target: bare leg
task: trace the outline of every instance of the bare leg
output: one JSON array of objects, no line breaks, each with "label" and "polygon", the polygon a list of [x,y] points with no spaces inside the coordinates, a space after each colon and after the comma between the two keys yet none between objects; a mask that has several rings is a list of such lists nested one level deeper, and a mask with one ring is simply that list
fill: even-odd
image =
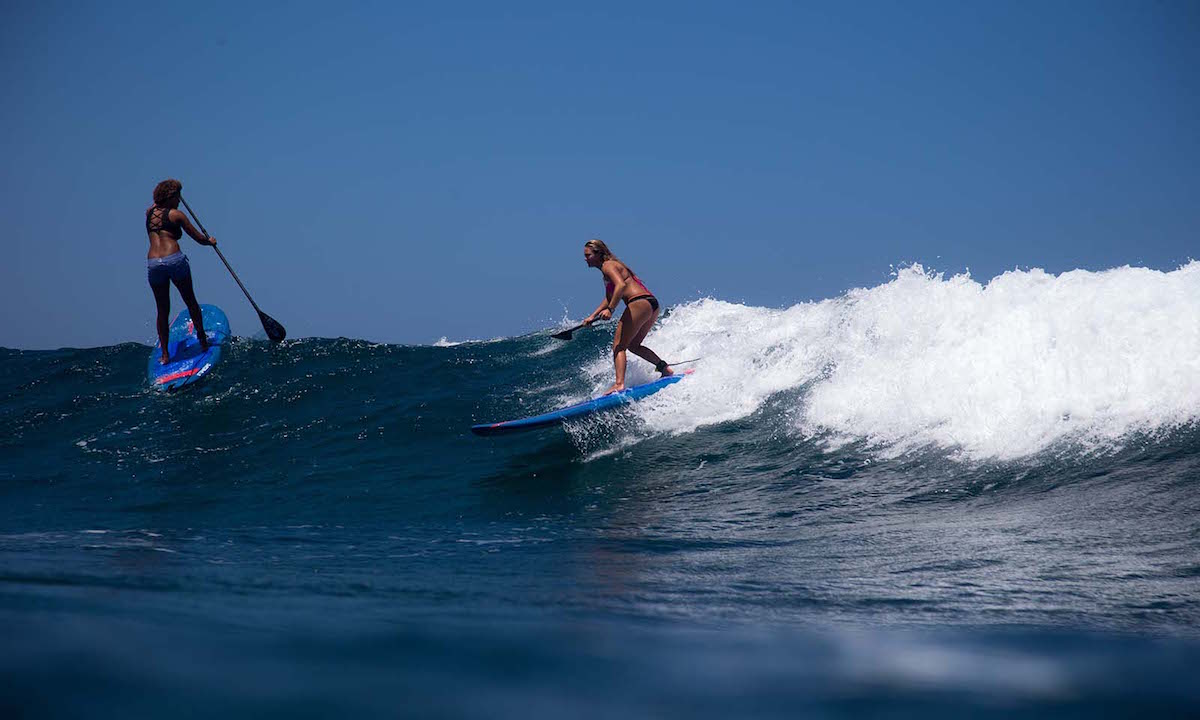
[{"label": "bare leg", "polygon": [[[641,346],[630,346],[628,350],[638,356],[655,366],[657,370],[663,361],[658,355],[648,348]],[[669,376],[675,374],[669,365],[665,365],[660,371],[663,377]]]},{"label": "bare leg", "polygon": [[170,293],[170,284],[165,282],[161,285],[151,286],[155,299],[157,310],[156,326],[161,354],[160,363],[166,365],[169,361],[168,349],[169,337]]},{"label": "bare leg", "polygon": [[[653,352],[641,346],[640,341],[645,337],[657,316],[658,311],[652,309],[649,303],[639,301],[627,306],[622,315],[615,334],[613,347],[616,382],[605,394],[608,394],[625,389],[625,376],[627,360],[626,350],[631,350],[641,357],[648,359],[644,352],[657,359],[650,362],[661,362]],[[668,367],[663,376],[671,374]]]},{"label": "bare leg", "polygon": [[611,394],[625,389],[624,383],[627,363],[626,350],[628,346],[628,339],[633,333],[633,316],[628,306],[621,317],[614,335],[613,348],[613,358],[616,377],[614,383],[604,394]]},{"label": "bare leg", "polygon": [[616,378],[615,382],[605,393],[605,395],[620,391],[625,389],[624,378],[626,372],[627,362],[627,357],[626,352],[623,348],[618,350],[614,349],[614,366]]},{"label": "bare leg", "polygon": [[173,280],[187,307],[198,339],[202,350],[207,350],[209,345],[203,324],[202,313],[194,293],[192,280],[189,274],[184,277]]},{"label": "bare leg", "polygon": [[644,346],[642,342],[652,327],[659,314],[659,309],[654,309],[635,333],[628,348],[631,352],[654,365],[657,370],[661,365],[663,369],[659,371],[664,378],[675,373],[667,366],[662,366],[663,361],[654,351]]}]

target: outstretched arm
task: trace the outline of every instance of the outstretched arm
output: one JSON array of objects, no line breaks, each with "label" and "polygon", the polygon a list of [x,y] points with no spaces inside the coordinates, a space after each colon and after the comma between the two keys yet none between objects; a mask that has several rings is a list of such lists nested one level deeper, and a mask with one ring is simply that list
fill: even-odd
[{"label": "outstretched arm", "polygon": [[194,227],[187,215],[177,209],[172,209],[171,212],[170,220],[179,224],[188,235],[198,243],[202,245],[215,246],[217,241],[212,237],[207,237]]},{"label": "outstretched arm", "polygon": [[589,325],[599,319],[602,313],[608,306],[608,300],[607,299],[597,307],[583,322]]}]

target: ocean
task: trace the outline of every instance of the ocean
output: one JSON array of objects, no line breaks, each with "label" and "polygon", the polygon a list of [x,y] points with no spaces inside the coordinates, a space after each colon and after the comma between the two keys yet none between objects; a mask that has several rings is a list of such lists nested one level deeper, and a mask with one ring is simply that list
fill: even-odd
[{"label": "ocean", "polygon": [[[1200,262],[1166,272],[1124,266],[1102,272],[1014,270],[985,282],[907,267],[879,286],[785,308],[759,308],[709,298],[670,306],[646,342],[667,360],[699,357],[693,376],[617,413],[529,434],[480,439],[469,425],[531,415],[592,396],[611,383],[611,326],[581,330],[570,343],[548,337],[556,328],[516,337],[406,347],[344,338],[265,342],[258,328],[236,328],[227,357],[204,384],[176,394],[155,393],[145,382],[147,343],[47,351],[0,350],[0,715],[7,717],[785,717],[1130,717],[1200,715]],[[652,380],[652,367],[631,356],[630,381]]]}]

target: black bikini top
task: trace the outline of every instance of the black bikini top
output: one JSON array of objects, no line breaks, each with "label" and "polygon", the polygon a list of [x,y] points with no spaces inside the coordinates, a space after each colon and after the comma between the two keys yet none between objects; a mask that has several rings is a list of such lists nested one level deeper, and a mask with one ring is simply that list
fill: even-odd
[{"label": "black bikini top", "polygon": [[146,228],[147,232],[164,232],[178,241],[182,235],[182,229],[180,225],[170,220],[169,215],[170,209],[154,206],[147,210],[146,219]]}]

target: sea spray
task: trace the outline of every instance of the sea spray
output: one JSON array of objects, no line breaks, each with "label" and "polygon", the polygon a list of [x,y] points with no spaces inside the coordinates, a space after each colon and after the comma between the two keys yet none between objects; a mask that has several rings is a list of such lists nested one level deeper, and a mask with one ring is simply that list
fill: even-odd
[{"label": "sea spray", "polygon": [[[675,307],[645,341],[664,357],[704,356],[693,380],[641,403],[637,412],[653,431],[677,433],[750,416],[776,394],[796,391],[790,429],[799,434],[865,440],[887,456],[934,444],[973,459],[1010,459],[1031,455],[1069,439],[1091,449],[1117,446],[1127,434],[1167,431],[1200,417],[1200,263],[1194,261],[1170,273],[1126,266],[1101,272],[1078,270],[1055,276],[1039,269],[1009,271],[982,285],[965,273],[948,277],[916,265],[899,270],[891,281],[870,289],[855,289],[837,298],[775,310],[706,299]],[[588,365],[599,385],[612,369],[605,359]],[[647,369],[634,359],[633,381],[642,381]]]}]

